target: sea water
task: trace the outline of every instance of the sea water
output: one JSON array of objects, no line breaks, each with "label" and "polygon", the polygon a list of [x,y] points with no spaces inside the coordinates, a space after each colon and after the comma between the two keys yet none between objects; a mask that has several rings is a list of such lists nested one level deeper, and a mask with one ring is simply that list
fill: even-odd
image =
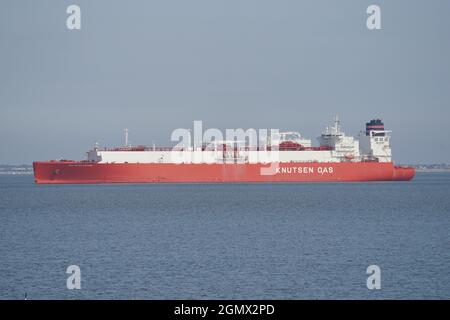
[{"label": "sea water", "polygon": [[[34,185],[32,176],[0,176],[0,299],[66,299],[361,299],[450,299],[450,173],[418,173],[413,182],[363,183],[222,184],[58,185]],[[366,269],[372,264],[380,267],[380,290],[368,290]],[[81,290],[67,288],[67,279],[72,275],[66,273],[68,266],[79,266]]]}]

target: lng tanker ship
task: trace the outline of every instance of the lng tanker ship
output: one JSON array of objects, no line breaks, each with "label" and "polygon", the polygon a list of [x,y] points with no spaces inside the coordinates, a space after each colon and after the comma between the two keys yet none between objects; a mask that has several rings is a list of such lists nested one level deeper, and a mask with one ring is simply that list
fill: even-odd
[{"label": "lng tanker ship", "polygon": [[61,160],[41,161],[33,163],[35,182],[41,184],[136,183],[209,183],[254,182],[353,182],[376,181],[410,181],[415,175],[415,168],[394,165],[391,154],[390,139],[391,131],[386,130],[382,121],[378,118],[367,122],[365,130],[360,132],[357,138],[345,135],[341,130],[339,121],[336,116],[334,124],[321,133],[318,139],[319,146],[312,146],[311,140],[306,139],[297,132],[279,132],[276,139],[268,139],[264,144],[254,147],[243,145],[235,140],[216,140],[200,145],[165,148],[138,146],[129,146],[127,131],[125,146],[111,149],[101,149],[96,146],[87,153],[87,160],[76,161],[70,160]]}]

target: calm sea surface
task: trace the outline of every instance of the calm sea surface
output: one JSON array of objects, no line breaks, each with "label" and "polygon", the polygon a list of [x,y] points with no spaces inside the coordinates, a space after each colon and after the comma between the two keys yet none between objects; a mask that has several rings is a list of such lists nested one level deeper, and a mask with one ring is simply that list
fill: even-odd
[{"label": "calm sea surface", "polygon": [[[221,299],[321,299],[450,298],[450,174],[419,173],[413,182],[329,184],[251,184],[115,185],[76,185],[58,186],[34,185],[32,176],[0,176],[0,299],[23,299],[26,292],[29,299]],[[366,268],[373,263],[381,267],[381,290],[368,290],[366,286]],[[66,267],[77,264],[81,269],[81,290],[67,290],[66,285]]]}]

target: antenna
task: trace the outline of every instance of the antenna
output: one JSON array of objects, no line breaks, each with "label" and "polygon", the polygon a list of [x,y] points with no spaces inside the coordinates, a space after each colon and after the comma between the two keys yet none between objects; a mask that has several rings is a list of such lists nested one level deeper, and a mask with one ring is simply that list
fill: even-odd
[{"label": "antenna", "polygon": [[125,134],[125,147],[128,147],[129,146],[128,135],[129,131],[126,127],[124,130]]},{"label": "antenna", "polygon": [[339,115],[336,114],[334,120],[334,129],[335,133],[341,132],[340,131],[340,124]]}]

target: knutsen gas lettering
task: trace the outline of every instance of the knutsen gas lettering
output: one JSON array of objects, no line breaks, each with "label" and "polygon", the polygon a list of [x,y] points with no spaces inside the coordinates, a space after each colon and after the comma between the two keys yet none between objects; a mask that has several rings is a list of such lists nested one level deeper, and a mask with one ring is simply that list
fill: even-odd
[{"label": "knutsen gas lettering", "polygon": [[276,168],[276,173],[279,174],[313,174],[317,171],[318,174],[333,174],[333,167],[316,167],[318,168],[310,167],[304,167],[298,166],[300,167],[280,167]]}]

